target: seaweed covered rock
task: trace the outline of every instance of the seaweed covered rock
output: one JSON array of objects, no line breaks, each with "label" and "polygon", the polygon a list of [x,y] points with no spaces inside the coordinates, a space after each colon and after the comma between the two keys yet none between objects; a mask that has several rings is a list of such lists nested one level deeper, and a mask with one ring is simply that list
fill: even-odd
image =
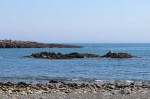
[{"label": "seaweed covered rock", "polygon": [[102,56],[102,57],[109,58],[132,58],[136,56],[133,56],[127,53],[121,52],[115,52],[109,51],[108,53]]},{"label": "seaweed covered rock", "polygon": [[34,58],[38,58],[51,59],[66,59],[79,58],[96,58],[101,57],[99,55],[84,53],[84,54],[76,52],[67,54],[58,53],[50,52],[41,52],[39,53],[35,53],[29,56],[25,56],[25,57]]},{"label": "seaweed covered rock", "polygon": [[51,59],[65,59],[80,58],[132,58],[137,56],[133,56],[127,53],[121,52],[115,52],[109,51],[108,53],[102,56],[94,54],[84,53],[80,53],[76,52],[67,54],[58,53],[50,52],[45,52],[33,53],[33,54],[29,56],[25,56],[25,57],[32,58],[36,58]]}]

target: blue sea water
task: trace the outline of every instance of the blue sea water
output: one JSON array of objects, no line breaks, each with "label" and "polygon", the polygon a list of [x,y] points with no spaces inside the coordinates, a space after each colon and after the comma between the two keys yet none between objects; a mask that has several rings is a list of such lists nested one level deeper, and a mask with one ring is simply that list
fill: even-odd
[{"label": "blue sea water", "polygon": [[[85,80],[150,80],[150,44],[74,44],[84,46],[84,48],[13,48],[7,49],[1,48],[0,51],[0,81],[42,81],[40,82],[48,81],[51,79],[67,79],[78,80],[76,79]],[[22,58],[23,55],[24,56],[31,55],[32,53],[44,51],[53,52],[69,53],[74,52],[86,53],[90,53],[102,55],[106,54],[109,50],[111,50],[115,52],[127,52],[135,56],[138,56],[142,58],[120,59],[103,58],[99,58],[71,59],[53,60],[45,59]]]}]

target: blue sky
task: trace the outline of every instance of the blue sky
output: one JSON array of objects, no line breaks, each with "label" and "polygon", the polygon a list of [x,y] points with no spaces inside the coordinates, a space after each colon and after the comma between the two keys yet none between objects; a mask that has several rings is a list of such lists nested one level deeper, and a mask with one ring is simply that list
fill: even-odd
[{"label": "blue sky", "polygon": [[150,43],[150,0],[0,0],[0,39],[9,39],[26,40],[43,42],[64,43]]}]

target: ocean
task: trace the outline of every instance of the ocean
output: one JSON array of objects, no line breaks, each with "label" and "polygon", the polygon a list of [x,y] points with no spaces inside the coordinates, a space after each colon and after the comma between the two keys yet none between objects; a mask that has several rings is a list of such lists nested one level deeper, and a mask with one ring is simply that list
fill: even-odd
[{"label": "ocean", "polygon": [[[1,48],[0,51],[0,82],[6,82],[10,81],[15,82],[21,81],[30,82],[46,82],[52,79],[77,80],[84,80],[88,81],[95,80],[150,80],[150,44],[73,44],[76,45],[84,46],[84,48],[9,48],[11,49]],[[131,54],[135,56],[139,56],[141,58],[122,59],[100,58],[95,58],[73,59],[64,59],[58,60],[42,59],[26,58],[21,57],[23,56],[27,56],[32,54],[32,53],[45,51],[52,52],[69,53],[74,52],[85,53],[89,53],[101,55],[107,54],[106,53],[110,50],[114,52],[126,52]]]}]

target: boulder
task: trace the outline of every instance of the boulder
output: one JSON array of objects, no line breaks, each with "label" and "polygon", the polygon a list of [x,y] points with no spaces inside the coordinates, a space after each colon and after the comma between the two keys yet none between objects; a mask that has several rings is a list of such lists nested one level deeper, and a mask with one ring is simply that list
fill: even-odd
[{"label": "boulder", "polygon": [[102,57],[107,58],[132,58],[135,57],[127,53],[121,52],[115,52],[109,51],[108,53],[102,56]]}]

